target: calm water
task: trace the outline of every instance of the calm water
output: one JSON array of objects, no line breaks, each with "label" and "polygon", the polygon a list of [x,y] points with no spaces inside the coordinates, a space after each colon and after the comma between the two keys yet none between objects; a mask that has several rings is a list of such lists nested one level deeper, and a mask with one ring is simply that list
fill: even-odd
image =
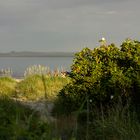
[{"label": "calm water", "polygon": [[73,57],[0,57],[0,69],[2,69],[11,68],[13,72],[13,76],[23,76],[24,72],[28,66],[37,65],[43,65],[48,67],[52,70],[56,68],[60,68],[59,69],[62,67],[66,70],[70,70],[70,67],[72,63]]}]

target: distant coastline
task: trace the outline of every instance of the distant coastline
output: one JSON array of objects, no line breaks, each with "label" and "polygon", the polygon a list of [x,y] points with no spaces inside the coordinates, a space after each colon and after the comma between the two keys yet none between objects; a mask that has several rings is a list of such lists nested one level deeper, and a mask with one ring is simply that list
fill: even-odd
[{"label": "distant coastline", "polygon": [[13,52],[4,53],[0,53],[0,57],[73,57],[76,52],[19,52],[11,51]]}]

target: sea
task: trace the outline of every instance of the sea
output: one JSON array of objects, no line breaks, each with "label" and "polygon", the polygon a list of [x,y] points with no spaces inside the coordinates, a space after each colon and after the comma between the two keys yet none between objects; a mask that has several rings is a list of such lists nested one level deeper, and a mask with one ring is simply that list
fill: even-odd
[{"label": "sea", "polygon": [[50,70],[58,69],[61,70],[70,71],[70,67],[71,67],[73,61],[73,57],[0,57],[0,70],[11,69],[12,73],[12,76],[15,77],[23,77],[24,75],[25,70],[29,67],[35,65],[42,65],[50,68]]}]

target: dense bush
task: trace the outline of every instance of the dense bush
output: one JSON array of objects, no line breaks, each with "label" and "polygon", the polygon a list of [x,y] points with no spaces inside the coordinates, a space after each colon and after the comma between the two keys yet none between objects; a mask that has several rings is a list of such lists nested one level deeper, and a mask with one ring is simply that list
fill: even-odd
[{"label": "dense bush", "polygon": [[104,45],[104,44],[99,47],[92,50],[88,48],[85,48],[80,52],[75,55],[74,62],[71,68],[71,72],[70,76],[72,80],[72,82],[62,89],[59,95],[59,99],[61,103],[65,105],[64,109],[67,110],[66,108],[70,108],[69,113],[79,108],[86,98],[87,99],[92,100],[92,105],[101,107],[101,105],[106,106],[110,105],[118,101],[118,98],[121,98],[124,102],[130,98],[138,101],[140,99],[139,95],[140,83],[140,42],[131,39],[127,39],[121,44],[120,48],[115,46],[114,44],[108,45]]}]

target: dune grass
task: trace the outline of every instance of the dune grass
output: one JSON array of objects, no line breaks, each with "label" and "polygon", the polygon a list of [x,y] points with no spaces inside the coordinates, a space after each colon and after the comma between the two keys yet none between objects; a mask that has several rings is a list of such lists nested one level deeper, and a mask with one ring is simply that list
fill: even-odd
[{"label": "dune grass", "polygon": [[4,96],[2,95],[12,96],[15,92],[15,88],[17,83],[16,82],[13,78],[9,77],[1,77],[0,80],[0,97],[1,95]]},{"label": "dune grass", "polygon": [[87,113],[86,111],[83,119],[80,113],[76,116],[63,116],[57,116],[57,112],[55,115],[56,121],[51,123],[43,122],[40,118],[39,113],[34,111],[27,107],[22,105],[17,101],[10,98],[16,95],[17,98],[24,98],[27,100],[38,100],[43,99],[54,102],[59,92],[66,84],[70,82],[70,78],[66,77],[67,78],[51,76],[32,75],[24,79],[20,82],[16,82],[13,78],[5,77],[0,78],[0,125],[0,139],[5,140],[17,140],[19,139],[36,140],[40,139],[45,140],[61,140],[63,136],[73,140],[117,140],[140,140],[140,122],[135,111],[129,107],[129,103],[124,107],[120,101],[120,103],[108,108],[105,112],[100,110],[100,111],[94,108],[90,108],[90,112],[92,117],[87,123]]},{"label": "dune grass", "polygon": [[49,77],[44,75],[43,76],[39,75],[33,75],[26,78],[22,81],[17,84],[16,87],[16,95],[18,98],[23,97],[29,100],[36,100],[45,99],[45,98],[50,101],[50,100],[52,101],[56,99],[59,92],[66,84],[70,82],[69,78],[58,77],[50,76]]},{"label": "dune grass", "polygon": [[0,139],[3,140],[23,140],[21,139],[28,140],[34,140],[43,139],[44,136],[47,138],[45,139],[49,139],[50,133],[50,128],[51,128],[47,122],[41,122],[39,119],[39,114],[28,108],[24,106],[23,106],[17,102],[12,100],[8,97],[2,97],[1,95],[0,100]]},{"label": "dune grass", "polygon": [[[57,130],[60,127],[56,127],[56,123],[49,123],[41,119],[39,112],[37,112],[22,104],[17,100],[13,100],[13,97],[20,98],[26,98],[26,100],[37,100],[41,99],[46,100],[46,99],[53,102],[57,97],[58,92],[62,89],[64,85],[65,85],[69,82],[69,78],[56,77],[52,77],[36,75],[32,75],[24,79],[20,82],[16,82],[15,80],[11,78],[5,77],[0,78],[0,87],[1,91],[0,102],[0,139],[3,140],[36,140],[40,139],[45,140],[61,140],[61,133],[63,130],[63,128],[61,132]],[[46,92],[47,96],[44,96]],[[72,137],[70,140],[74,140]]]},{"label": "dune grass", "polygon": [[99,139],[108,140],[139,140],[140,136],[139,131],[140,133],[140,124],[137,118],[135,113],[130,111],[126,106],[124,107],[123,107],[119,105],[116,107],[114,107],[108,110],[106,111],[108,112],[103,112],[103,114],[100,113],[102,112],[99,112],[96,118],[95,120],[95,117],[89,126],[89,137],[90,139],[101,140]]},{"label": "dune grass", "polygon": [[120,103],[115,104],[115,105],[111,107],[111,106],[107,109],[103,111],[101,108],[100,110],[95,108],[89,110],[91,114],[90,118],[88,120],[87,115],[88,111],[84,116],[84,117],[79,114],[78,118],[80,119],[80,120],[77,125],[77,130],[76,132],[77,140],[120,140],[139,140],[140,138],[140,122],[138,116],[138,114],[130,107],[132,107],[129,103],[126,105],[125,106]]},{"label": "dune grass", "polygon": [[[93,118],[87,123],[87,122],[83,120],[83,122],[77,120],[79,119],[72,116],[66,116],[58,117],[56,121],[52,123],[48,123],[40,120],[40,117],[38,113],[26,107],[21,105],[19,102],[11,100],[9,97],[2,97],[1,95],[0,100],[0,139],[3,140],[18,140],[22,139],[26,140],[39,140],[37,139],[46,140],[62,140],[63,136],[69,140],[135,140],[139,140],[140,136],[140,123],[138,120],[137,116],[134,111],[130,111],[128,106],[123,107],[122,105],[115,106],[110,109],[106,112],[102,113],[95,109],[90,111],[93,113],[94,118]],[[88,132],[86,131],[88,126]],[[88,135],[88,139],[87,139],[87,135]]]}]

